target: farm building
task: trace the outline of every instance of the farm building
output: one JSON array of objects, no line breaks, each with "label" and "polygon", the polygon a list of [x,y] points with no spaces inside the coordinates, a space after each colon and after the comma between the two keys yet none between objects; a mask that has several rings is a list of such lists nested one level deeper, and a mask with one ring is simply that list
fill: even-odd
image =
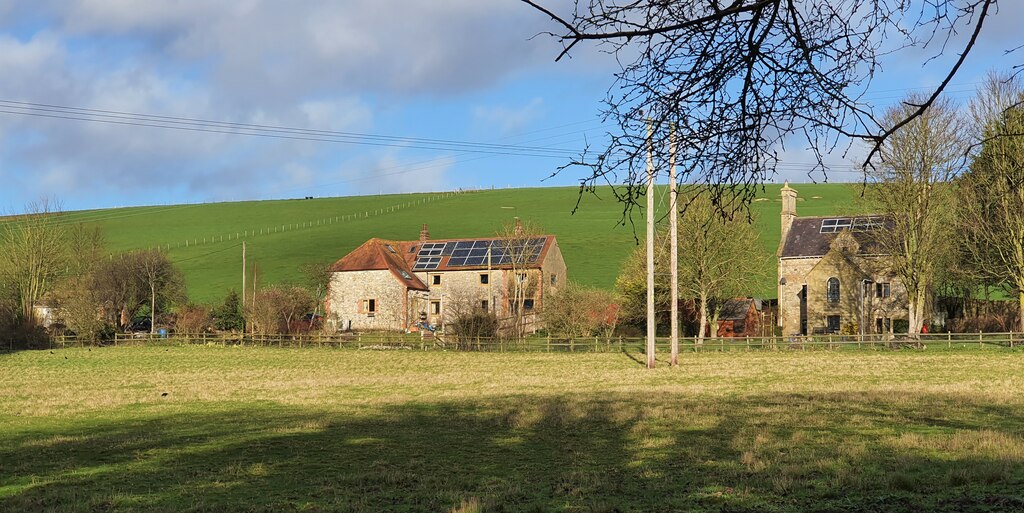
[{"label": "farm building", "polygon": [[894,320],[908,318],[906,291],[899,279],[886,269],[885,258],[875,236],[879,231],[891,229],[891,222],[879,216],[835,217],[796,217],[797,192],[786,183],[782,189],[782,234],[778,251],[778,281],[779,305],[778,324],[785,335],[828,333],[883,333],[892,331]]},{"label": "farm building", "polygon": [[555,236],[522,234],[517,221],[516,236],[507,237],[431,240],[425,223],[417,241],[392,241],[373,238],[330,266],[331,278],[325,308],[328,325],[340,330],[380,330],[439,329],[459,315],[474,311],[492,312],[501,320],[522,312],[528,329],[535,330],[540,326],[538,313],[544,301],[566,283],[566,267]]},{"label": "farm building", "polygon": [[764,336],[761,331],[762,311],[762,301],[754,298],[735,298],[726,300],[720,311],[718,321],[717,337],[751,337]]}]

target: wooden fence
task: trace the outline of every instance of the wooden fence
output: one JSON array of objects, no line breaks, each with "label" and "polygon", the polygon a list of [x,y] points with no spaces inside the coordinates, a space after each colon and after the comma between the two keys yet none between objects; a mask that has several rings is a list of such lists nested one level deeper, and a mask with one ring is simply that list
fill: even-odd
[{"label": "wooden fence", "polygon": [[[172,334],[168,336],[145,334],[117,334],[114,339],[102,344],[115,346],[180,344],[232,346],[301,348],[308,347],[367,350],[436,350],[510,352],[521,351],[544,352],[643,352],[645,347],[644,338],[608,337],[569,338],[550,336],[536,336],[515,340],[495,338],[461,338],[439,334],[426,338],[418,334],[369,333],[365,334],[308,334],[296,335],[222,334]],[[1024,344],[1024,333],[946,333],[922,334],[916,338],[909,338],[905,335],[827,335],[776,337],[706,338],[701,344],[694,338],[680,338],[680,350],[686,352],[721,351],[798,351],[859,349],[864,350],[982,348],[1014,348]],[[81,346],[94,344],[69,337],[54,337],[49,344],[52,348]],[[669,352],[669,338],[658,337],[655,350],[660,353]]]}]

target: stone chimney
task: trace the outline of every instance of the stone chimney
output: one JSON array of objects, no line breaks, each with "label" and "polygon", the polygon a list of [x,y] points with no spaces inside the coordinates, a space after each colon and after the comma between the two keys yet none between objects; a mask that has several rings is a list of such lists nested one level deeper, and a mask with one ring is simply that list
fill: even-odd
[{"label": "stone chimney", "polygon": [[781,242],[784,242],[796,216],[796,211],[797,191],[792,189],[789,185],[787,180],[781,190],[782,203],[781,218]]},{"label": "stone chimney", "polygon": [[426,223],[424,223],[420,232],[419,239],[420,242],[425,242],[429,240],[429,232],[428,227]]}]

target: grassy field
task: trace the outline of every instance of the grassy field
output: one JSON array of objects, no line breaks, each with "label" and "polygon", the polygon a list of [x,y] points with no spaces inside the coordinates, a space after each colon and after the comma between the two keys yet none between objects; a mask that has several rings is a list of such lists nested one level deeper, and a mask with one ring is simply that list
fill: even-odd
[{"label": "grassy field", "polygon": [[647,371],[625,354],[492,354],[176,347],[71,349],[0,354],[0,511],[106,512],[257,511],[544,512],[717,511],[799,512],[957,512],[1024,511],[1024,362],[1021,351],[999,350],[685,354],[681,368]]},{"label": "grassy field", "polygon": [[[418,237],[420,225],[428,222],[432,237],[445,238],[490,236],[514,215],[535,222],[558,237],[569,270],[570,278],[587,285],[611,288],[623,260],[637,246],[632,225],[621,226],[622,208],[608,193],[584,197],[576,214],[571,213],[578,197],[576,188],[540,188],[532,189],[491,190],[441,197],[435,194],[420,194],[145,207],[68,213],[68,222],[81,221],[102,227],[113,250],[171,245],[170,254],[186,274],[190,296],[197,302],[218,302],[230,288],[241,286],[241,239],[247,242],[248,262],[259,265],[261,284],[301,280],[299,268],[306,263],[335,261],[371,237],[409,240]],[[849,212],[856,208],[857,186],[842,184],[795,185],[800,194],[799,215],[824,215]],[[779,185],[770,185],[752,207],[768,260],[773,257],[780,233]],[[751,293],[765,297],[775,297],[774,272],[754,282]],[[369,214],[330,224],[317,224],[318,220]],[[659,209],[664,211],[666,200],[659,191]],[[638,218],[638,236],[643,237],[642,218]]]}]

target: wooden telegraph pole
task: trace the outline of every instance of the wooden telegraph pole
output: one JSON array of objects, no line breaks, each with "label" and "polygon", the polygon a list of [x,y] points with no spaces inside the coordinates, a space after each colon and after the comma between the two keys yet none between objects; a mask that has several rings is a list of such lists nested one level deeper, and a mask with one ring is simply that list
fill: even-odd
[{"label": "wooden telegraph pole", "polygon": [[243,310],[246,304],[246,295],[247,291],[246,286],[246,243],[243,241],[242,246],[242,305]]},{"label": "wooden telegraph pole", "polygon": [[648,149],[647,162],[648,181],[646,191],[647,195],[646,230],[647,310],[647,335],[646,340],[647,368],[651,369],[655,368],[655,349],[656,327],[654,305],[654,273],[655,269],[654,260],[654,192],[655,174],[653,159],[653,121],[648,118],[647,123]]},{"label": "wooden telegraph pole", "polygon": [[679,344],[679,320],[678,297],[678,219],[679,215],[677,198],[678,194],[676,182],[676,156],[677,146],[675,124],[671,124],[670,129],[670,145],[669,149],[670,155],[669,167],[670,207],[670,245],[671,287],[670,291],[671,303],[671,350],[670,367],[678,366]]}]

